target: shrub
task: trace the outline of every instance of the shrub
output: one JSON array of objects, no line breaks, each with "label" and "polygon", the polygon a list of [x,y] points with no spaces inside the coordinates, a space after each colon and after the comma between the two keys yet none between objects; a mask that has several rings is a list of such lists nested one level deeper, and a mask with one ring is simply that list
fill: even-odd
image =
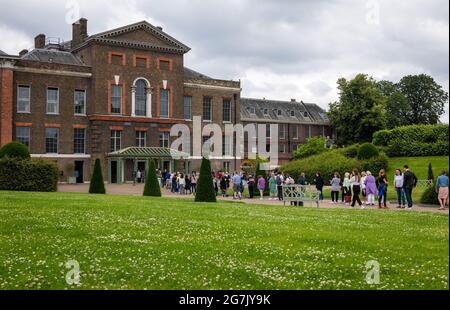
[{"label": "shrub", "polygon": [[330,150],[325,147],[326,142],[326,138],[322,137],[315,137],[308,139],[307,143],[303,145],[300,146],[294,153],[294,157],[297,159],[301,159],[306,158],[310,156],[319,154],[329,151],[327,150]]},{"label": "shrub", "polygon": [[45,192],[54,192],[57,190],[58,174],[58,169],[55,163],[45,160],[39,159],[27,160],[5,157],[0,160],[0,190],[26,191]]},{"label": "shrub", "polygon": [[104,181],[101,169],[100,159],[96,159],[93,172],[90,183],[89,192],[89,193],[94,194],[105,194],[106,192],[104,184]]},{"label": "shrub", "polygon": [[436,191],[434,183],[433,184],[433,185],[425,190],[422,195],[421,199],[421,203],[425,204],[436,205],[440,205],[438,198],[438,194]]},{"label": "shrub", "polygon": [[433,180],[435,180],[433,171],[432,166],[431,162],[430,164],[429,162],[428,169],[428,178],[426,179],[431,180],[435,181]]},{"label": "shrub", "polygon": [[156,166],[154,160],[149,160],[149,162],[148,166],[149,166],[143,194],[144,196],[157,197],[161,197],[161,189],[157,178],[156,171]]},{"label": "shrub", "polygon": [[339,172],[343,176],[345,172],[351,172],[355,167],[361,171],[365,171],[378,172],[379,170],[388,168],[388,158],[385,154],[381,154],[376,157],[366,160],[360,161],[355,158],[346,157],[341,150],[332,150],[332,151],[304,159],[291,162],[282,167],[282,171],[289,174],[296,179],[297,179],[300,173],[304,172],[307,180],[310,184],[314,179],[315,175],[318,170],[322,175],[326,183],[332,179],[335,172]]},{"label": "shrub", "polygon": [[345,157],[351,158],[355,158],[357,157],[360,146],[359,144],[355,144],[350,146],[339,150]]},{"label": "shrub", "polygon": [[19,142],[15,141],[12,142],[7,144],[0,148],[0,158],[6,157],[22,159],[30,159],[30,154],[28,148],[23,144]]},{"label": "shrub", "polygon": [[216,202],[216,196],[214,188],[211,169],[211,165],[209,159],[203,158],[201,163],[200,174],[197,186],[197,190],[195,198],[195,202]]},{"label": "shrub", "polygon": [[383,130],[374,134],[373,143],[376,145],[386,147],[386,154],[391,157],[414,156],[448,156],[449,152],[449,142],[448,125],[442,124],[437,125],[416,125],[399,127],[391,130]]},{"label": "shrub", "polygon": [[371,143],[366,143],[362,145],[361,145],[358,151],[358,155],[357,156],[359,160],[367,160],[378,156],[379,154],[379,152],[377,148]]}]

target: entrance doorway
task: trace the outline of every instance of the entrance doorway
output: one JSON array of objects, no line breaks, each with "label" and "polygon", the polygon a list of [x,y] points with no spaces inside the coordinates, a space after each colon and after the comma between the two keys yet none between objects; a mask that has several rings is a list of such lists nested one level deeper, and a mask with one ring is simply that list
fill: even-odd
[{"label": "entrance doorway", "polygon": [[118,182],[118,165],[117,161],[111,161],[111,183],[113,184],[117,184]]},{"label": "entrance doorway", "polygon": [[83,174],[84,166],[84,162],[82,161],[75,161],[75,167],[74,172],[76,179],[76,183],[84,183],[84,178]]},{"label": "entrance doorway", "polygon": [[170,166],[170,161],[164,161],[163,164],[163,172],[164,170],[169,172],[171,171]]}]

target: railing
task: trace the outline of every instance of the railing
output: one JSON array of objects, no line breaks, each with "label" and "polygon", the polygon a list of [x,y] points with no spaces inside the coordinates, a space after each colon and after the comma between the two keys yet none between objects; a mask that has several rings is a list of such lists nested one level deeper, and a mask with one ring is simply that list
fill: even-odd
[{"label": "railing", "polygon": [[312,203],[315,202],[318,208],[319,206],[320,196],[320,192],[316,189],[308,185],[283,185],[282,189],[284,206],[288,202],[304,202],[308,201]]},{"label": "railing", "polygon": [[416,188],[425,189],[430,187],[433,186],[433,180],[418,180],[416,186]]}]

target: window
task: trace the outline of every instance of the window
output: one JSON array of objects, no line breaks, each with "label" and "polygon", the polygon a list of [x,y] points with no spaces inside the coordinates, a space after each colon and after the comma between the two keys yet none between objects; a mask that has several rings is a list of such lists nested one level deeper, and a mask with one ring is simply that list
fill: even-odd
[{"label": "window", "polygon": [[230,171],[230,162],[223,162],[223,171],[227,173]]},{"label": "window", "polygon": [[116,65],[125,65],[125,54],[115,53],[111,53],[110,56],[110,63]]},{"label": "window", "polygon": [[206,150],[210,152],[212,152],[211,147],[213,146],[212,143],[211,136],[202,136],[202,141],[203,145],[202,149]]},{"label": "window", "polygon": [[22,113],[29,113],[30,111],[30,86],[20,85],[18,86],[17,99],[17,112]]},{"label": "window", "polygon": [[267,124],[266,127],[266,138],[270,139],[271,137],[271,133],[270,124]]},{"label": "window", "polygon": [[291,117],[295,117],[295,112],[293,109],[291,112],[290,110]]},{"label": "window", "polygon": [[263,112],[266,117],[269,113],[268,114],[268,110],[266,107]]},{"label": "window", "polygon": [[137,80],[135,85],[136,89],[135,96],[135,115],[138,116],[146,116],[147,114],[147,83],[144,79],[140,79],[138,80]]},{"label": "window", "polygon": [[305,112],[303,113],[305,118],[309,117],[308,116],[308,112]]},{"label": "window", "polygon": [[160,92],[160,117],[163,118],[169,118],[169,97],[170,95],[169,90],[161,89]]},{"label": "window", "polygon": [[282,115],[282,112],[279,108],[277,111],[277,115],[280,116]]},{"label": "window", "polygon": [[311,130],[311,126],[309,125],[307,129],[307,133],[308,131],[307,136],[309,138],[311,138],[311,133],[312,135]]},{"label": "window", "polygon": [[169,133],[165,132],[161,132],[163,133],[160,133],[160,138],[159,136],[160,142],[160,147],[169,148]]},{"label": "window", "polygon": [[293,128],[293,139],[298,139],[299,137],[299,126],[297,125],[296,124]]},{"label": "window", "polygon": [[111,113],[114,114],[121,114],[122,102],[122,87],[121,85],[117,85],[113,84],[115,85],[111,85]]},{"label": "window", "polygon": [[295,152],[298,148],[298,144],[292,144],[292,152]]},{"label": "window", "polygon": [[45,143],[46,149],[46,153],[55,154],[59,153],[58,152],[58,147],[59,129],[57,128],[46,128],[46,145]]},{"label": "window", "polygon": [[282,153],[286,153],[286,144],[281,144],[280,147],[280,152]]},{"label": "window", "polygon": [[30,143],[30,127],[16,127],[16,140],[27,146],[29,149]]},{"label": "window", "polygon": [[170,65],[170,61],[166,60],[159,60],[159,69],[162,70],[168,70],[172,69],[169,67],[171,67]]},{"label": "window", "polygon": [[187,120],[191,120],[192,118],[192,97],[190,96],[185,96],[184,99],[184,119]]},{"label": "window", "polygon": [[57,88],[48,88],[47,91],[47,114],[59,114],[59,89]]},{"label": "window", "polygon": [[147,132],[145,131],[136,131],[136,146],[139,147],[146,147],[146,142]]},{"label": "window", "polygon": [[224,99],[223,104],[223,121],[226,122],[231,122],[231,100],[227,99]]},{"label": "window", "polygon": [[85,115],[86,113],[86,92],[83,90],[75,90],[74,95],[74,113],[77,115]]},{"label": "window", "polygon": [[74,154],[85,154],[85,129],[83,128],[74,128]]},{"label": "window", "polygon": [[280,139],[285,139],[286,137],[286,125],[282,124],[279,125],[280,133]]},{"label": "window", "polygon": [[226,156],[232,156],[232,137],[228,135],[225,135],[223,138],[223,155]]},{"label": "window", "polygon": [[248,109],[250,114],[253,115],[257,114],[256,113],[256,111],[254,107],[249,107]]},{"label": "window", "polygon": [[203,120],[206,121],[212,121],[212,99],[209,97],[204,97],[203,100]]},{"label": "window", "polygon": [[122,132],[118,130],[111,130],[111,152],[119,151],[121,148],[121,134]]}]

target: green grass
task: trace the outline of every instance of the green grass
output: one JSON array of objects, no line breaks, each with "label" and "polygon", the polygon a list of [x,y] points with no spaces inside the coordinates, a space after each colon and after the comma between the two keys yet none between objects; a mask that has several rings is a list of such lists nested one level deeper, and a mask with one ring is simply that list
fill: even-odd
[{"label": "green grass", "polygon": [[[443,214],[412,212],[387,212],[375,210],[315,209],[288,207],[251,206],[237,203],[197,204],[190,200],[158,198],[56,193],[30,193],[0,192],[0,289],[273,289],[448,289],[449,217]],[[65,263],[73,259],[79,261],[81,272],[81,285],[73,288],[65,283],[66,268]],[[381,271],[380,284],[372,286],[366,283],[366,263],[371,260],[379,261]]]}]

